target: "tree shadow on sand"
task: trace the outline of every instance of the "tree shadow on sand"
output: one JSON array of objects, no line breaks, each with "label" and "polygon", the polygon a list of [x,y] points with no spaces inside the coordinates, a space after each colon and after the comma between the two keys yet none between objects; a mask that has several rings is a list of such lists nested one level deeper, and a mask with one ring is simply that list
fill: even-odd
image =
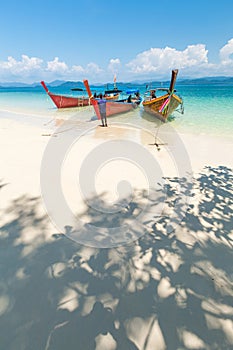
[{"label": "tree shadow on sand", "polygon": [[[175,230],[166,230],[170,215],[164,215],[158,220],[146,221],[147,231],[140,239],[126,245],[108,249],[101,249],[80,245],[70,240],[63,234],[48,232],[48,219],[39,209],[41,204],[39,198],[22,197],[12,203],[12,207],[7,209],[12,212],[12,219],[1,226],[0,246],[0,348],[9,350],[74,349],[107,349],[159,350],[166,349],[233,349],[233,269],[232,264],[233,228],[233,191],[232,186],[233,174],[231,170],[225,167],[208,167],[192,182],[192,190],[190,194],[191,183],[181,180],[191,197],[185,217]],[[168,179],[166,191],[167,197],[167,205],[171,207],[178,201],[176,186],[180,179]],[[87,213],[92,222],[103,223],[110,219],[107,215],[95,216],[90,209]],[[131,203],[132,208],[137,203]]]}]

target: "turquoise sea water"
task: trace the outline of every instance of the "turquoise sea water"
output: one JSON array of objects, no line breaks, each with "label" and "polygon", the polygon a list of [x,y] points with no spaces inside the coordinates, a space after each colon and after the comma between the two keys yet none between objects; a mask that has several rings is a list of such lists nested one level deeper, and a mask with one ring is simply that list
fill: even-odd
[{"label": "turquoise sea water", "polygon": [[[171,122],[173,127],[177,127],[181,131],[199,134],[227,136],[232,136],[233,132],[233,86],[229,85],[216,85],[212,84],[206,85],[176,85],[177,94],[183,98],[184,104],[184,114],[174,113],[174,118]],[[67,117],[75,113],[74,109],[70,110],[57,110],[41,86],[33,88],[8,88],[0,89],[0,111],[2,116],[6,111],[20,114],[25,114],[29,116],[31,120],[40,116],[40,118],[54,116],[59,118],[63,116]],[[140,119],[146,117],[142,107],[132,112],[121,116],[114,117],[116,122],[116,117],[129,123],[131,117],[135,122],[140,124]],[[67,88],[56,87],[49,89],[55,93],[77,96],[76,92],[72,92]],[[81,116],[94,114],[91,106],[84,109],[81,108],[77,109],[77,118],[83,118]],[[105,89],[104,85],[103,87],[97,87],[100,91]],[[141,94],[145,93],[141,87]]]},{"label": "turquoise sea water", "polygon": [[192,131],[192,133],[196,133],[220,135],[227,135],[231,136],[233,132],[233,86],[225,85],[227,86],[209,85],[196,85],[194,86],[177,86],[177,91],[182,97],[184,101],[185,112],[183,116],[176,118],[175,123],[185,129]]}]

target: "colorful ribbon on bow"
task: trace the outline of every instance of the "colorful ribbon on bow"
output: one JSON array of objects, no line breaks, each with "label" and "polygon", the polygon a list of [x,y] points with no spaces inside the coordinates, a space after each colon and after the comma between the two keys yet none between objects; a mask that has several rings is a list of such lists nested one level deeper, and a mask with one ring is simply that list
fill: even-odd
[{"label": "colorful ribbon on bow", "polygon": [[164,113],[166,108],[167,108],[169,103],[171,99],[171,97],[174,91],[172,91],[168,97],[164,102],[160,108],[159,111],[160,113]]}]

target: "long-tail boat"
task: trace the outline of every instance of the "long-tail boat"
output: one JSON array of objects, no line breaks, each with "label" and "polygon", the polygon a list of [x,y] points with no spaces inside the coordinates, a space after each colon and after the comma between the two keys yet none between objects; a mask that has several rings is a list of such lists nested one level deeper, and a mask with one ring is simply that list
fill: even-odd
[{"label": "long-tail boat", "polygon": [[138,104],[134,102],[130,102],[130,100],[128,99],[124,99],[115,101],[111,101],[107,100],[103,97],[103,99],[93,97],[88,81],[89,80],[83,80],[84,86],[85,86],[92,105],[93,105],[96,114],[98,118],[98,119],[102,119],[101,116],[101,112],[100,105],[105,104],[105,109],[106,117],[119,114],[128,112],[132,110],[138,106]]},{"label": "long-tail boat", "polygon": [[104,95],[104,99],[109,100],[118,100],[120,95],[121,92],[122,94],[122,90],[119,90],[116,83],[116,75],[114,75],[114,80],[113,78],[114,83],[114,87],[113,89],[109,89],[107,83],[107,89],[105,91]]},{"label": "long-tail boat", "polygon": [[[149,90],[149,96],[146,92],[144,99],[142,103],[145,111],[153,115],[159,119],[165,122],[172,113],[180,106],[181,108],[181,113],[183,113],[183,99],[175,94],[176,90],[174,90],[176,80],[178,72],[177,68],[176,70],[172,70],[172,74],[169,88],[158,88]],[[162,95],[156,97],[157,93]]]},{"label": "long-tail boat", "polygon": [[112,90],[105,90],[105,92],[103,96],[104,96],[104,99],[109,100],[118,100],[121,92],[123,91],[121,90],[117,90],[119,89],[115,88]]},{"label": "long-tail boat", "polygon": [[[90,101],[88,97],[82,97],[84,96],[77,97],[60,95],[54,94],[49,91],[44,81],[41,81],[41,84],[45,90],[48,95],[56,106],[56,107],[60,109],[61,108],[81,107],[82,107],[90,105]],[[75,91],[82,91],[82,89],[76,88],[75,87]]]}]

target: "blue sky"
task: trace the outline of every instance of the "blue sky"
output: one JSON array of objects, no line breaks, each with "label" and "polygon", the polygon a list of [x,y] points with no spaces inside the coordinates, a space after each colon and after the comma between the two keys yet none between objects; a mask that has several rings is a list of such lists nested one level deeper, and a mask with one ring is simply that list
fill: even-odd
[{"label": "blue sky", "polygon": [[163,78],[168,78],[172,68],[180,68],[179,77],[192,77],[226,75],[233,76],[233,0],[202,0],[188,1],[181,0],[173,1],[149,0],[145,1],[139,0],[118,1],[106,0],[97,1],[91,0],[30,0],[12,0],[1,2],[0,11],[0,82],[12,81],[31,82],[42,80],[51,81],[56,79],[69,80],[81,80],[86,77],[92,82],[103,82],[112,81],[115,73],[118,81],[126,81]]}]

